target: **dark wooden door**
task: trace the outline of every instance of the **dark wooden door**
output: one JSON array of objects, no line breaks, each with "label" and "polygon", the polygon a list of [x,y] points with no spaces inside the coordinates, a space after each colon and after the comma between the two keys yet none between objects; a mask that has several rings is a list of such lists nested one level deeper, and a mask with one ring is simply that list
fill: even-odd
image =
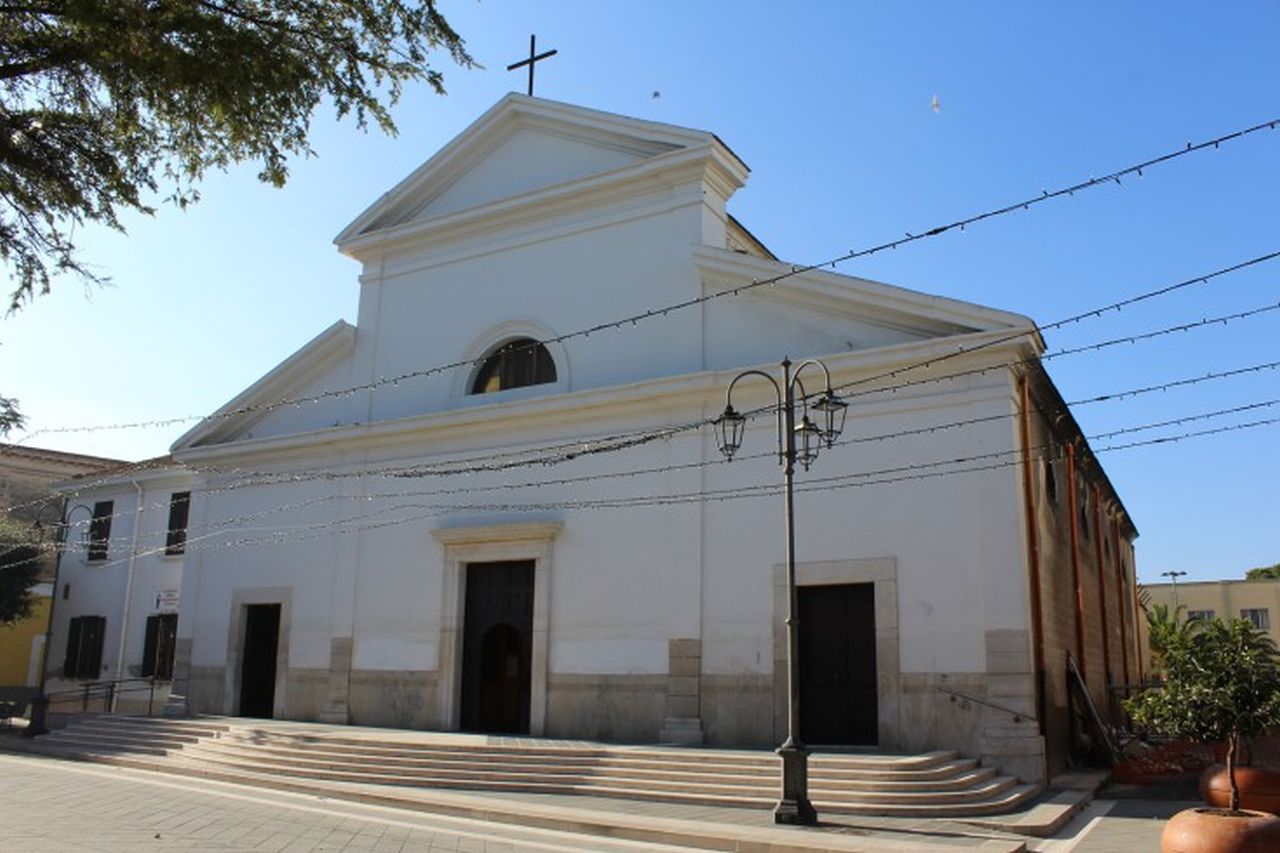
[{"label": "dark wooden door", "polygon": [[804,743],[819,745],[873,745],[878,743],[878,715],[876,681],[874,605],[874,584],[865,583],[824,586],[807,586],[798,588],[800,711],[800,733]]},{"label": "dark wooden door", "polygon": [[239,715],[247,717],[273,718],[276,673],[276,661],[278,649],[281,604],[256,604],[245,606],[245,636],[241,668],[240,701]]},{"label": "dark wooden door", "polygon": [[507,561],[501,562],[468,564],[466,572],[461,703],[461,728],[466,731],[501,733],[527,733],[529,728],[534,568],[534,561]]}]

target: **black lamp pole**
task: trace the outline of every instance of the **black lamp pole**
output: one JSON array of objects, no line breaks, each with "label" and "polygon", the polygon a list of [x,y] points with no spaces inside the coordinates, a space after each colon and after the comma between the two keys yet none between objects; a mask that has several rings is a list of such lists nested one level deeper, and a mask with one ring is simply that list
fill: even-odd
[{"label": "black lamp pole", "polygon": [[[785,622],[787,628],[786,639],[788,700],[787,737],[777,750],[782,762],[781,797],[774,809],[775,823],[813,826],[817,821],[817,812],[808,797],[807,759],[809,753],[799,733],[800,707],[798,657],[798,627],[793,480],[797,460],[807,470],[817,456],[821,444],[832,446],[842,430],[847,407],[832,391],[829,372],[822,362],[810,359],[800,363],[793,372],[790,360],[783,358],[781,384],[770,375],[758,370],[743,371],[731,381],[726,392],[726,409],[717,423],[720,449],[730,461],[741,445],[746,417],[733,409],[731,402],[732,391],[737,382],[747,376],[763,377],[774,387],[777,404],[778,459],[784,470],[785,500],[787,616]],[[799,377],[801,371],[812,365],[820,366],[826,377],[826,390],[811,407]],[[815,424],[809,416],[810,407],[822,416],[822,425]],[[802,413],[800,423],[796,424],[797,386]]]},{"label": "black lamp pole", "polygon": [[44,645],[42,650],[37,695],[32,703],[32,716],[24,733],[24,737],[33,737],[47,733],[47,711],[50,700],[47,694],[47,677],[49,657],[54,628],[54,615],[59,593],[60,571],[71,514],[82,506],[75,507],[70,510],[65,510],[65,500],[59,506],[59,520],[57,524],[55,540],[55,569],[50,601],[50,607]]}]

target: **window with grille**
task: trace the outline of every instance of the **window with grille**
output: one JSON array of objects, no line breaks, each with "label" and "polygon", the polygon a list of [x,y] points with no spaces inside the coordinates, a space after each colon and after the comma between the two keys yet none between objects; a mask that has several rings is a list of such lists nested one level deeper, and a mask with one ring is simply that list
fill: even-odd
[{"label": "window with grille", "polygon": [[1188,621],[1202,620],[1206,621],[1211,620],[1215,617],[1215,611],[1208,609],[1206,610],[1189,610],[1187,615]]},{"label": "window with grille", "polygon": [[70,619],[67,644],[63,673],[64,678],[96,679],[100,676],[103,644],[105,632],[105,618],[98,616],[83,616]]}]

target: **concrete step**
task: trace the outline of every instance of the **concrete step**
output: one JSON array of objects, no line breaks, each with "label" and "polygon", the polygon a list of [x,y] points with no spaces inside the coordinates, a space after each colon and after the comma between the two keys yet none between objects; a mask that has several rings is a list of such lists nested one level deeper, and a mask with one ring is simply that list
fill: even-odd
[{"label": "concrete step", "polygon": [[[252,749],[226,740],[201,742],[198,754],[215,755],[225,763],[267,767],[278,765],[307,768],[319,772],[331,770],[353,773],[384,773],[428,779],[469,779],[479,783],[504,779],[514,781],[561,781],[567,783],[576,778],[625,780],[627,786],[651,785],[669,787],[705,784],[731,785],[769,789],[777,784],[778,763],[749,772],[696,765],[650,767],[605,760],[593,763],[571,753],[558,763],[511,760],[495,761],[485,757],[437,759],[421,758],[374,758],[346,753],[332,754],[322,747],[306,750]],[[996,776],[994,768],[978,768],[973,760],[943,765],[951,771],[942,776],[933,771],[923,778],[916,775],[919,771],[905,771],[895,776],[884,772],[865,779],[843,773],[837,777],[820,771],[811,774],[811,785],[815,790],[848,791],[873,791],[952,790],[971,787]]]},{"label": "concrete step", "polygon": [[185,744],[194,744],[202,739],[198,736],[180,733],[158,732],[135,732],[123,730],[118,727],[110,726],[76,725],[50,734],[46,737],[60,737],[65,736],[86,739],[99,739],[104,742],[121,743],[139,743],[171,746],[178,748]]},{"label": "concrete step", "polygon": [[[317,761],[265,762],[203,746],[183,753],[183,758],[197,759],[231,770],[327,780],[340,783],[463,789],[469,788],[522,793],[573,793],[706,803],[753,805],[774,798],[778,783],[777,777],[741,780],[713,778],[699,780],[677,776],[636,778],[604,771],[554,774],[515,771],[483,765],[471,768],[447,770],[430,766],[415,768],[360,768]],[[946,785],[898,786],[871,788],[828,787],[816,782],[811,789],[811,797],[835,804],[867,805],[929,803],[966,803],[998,795],[1015,783],[1011,776],[996,778],[993,770],[961,777]]]},{"label": "concrete step", "polygon": [[199,719],[182,719],[136,716],[99,715],[74,721],[71,725],[90,725],[111,727],[122,730],[141,732],[167,732],[211,737],[225,734],[233,730],[231,725],[206,721]]},{"label": "concrete step", "polygon": [[66,757],[78,757],[98,754],[107,755],[144,755],[163,757],[174,751],[164,747],[141,744],[107,744],[94,739],[83,739],[72,737],[64,737],[51,734],[30,741],[23,745],[22,751]]},{"label": "concrete step", "polygon": [[[283,755],[313,755],[318,748],[330,756],[349,755],[361,760],[382,762],[399,760],[434,761],[513,760],[523,764],[550,766],[590,762],[593,766],[626,767],[657,769],[688,766],[695,754],[697,766],[721,772],[775,773],[779,760],[768,752],[745,756],[714,750],[651,750],[639,747],[585,749],[573,747],[560,749],[493,746],[430,746],[358,741],[333,744],[330,739],[282,737],[269,733],[234,731],[222,740],[226,745],[245,744],[254,750]],[[956,758],[955,752],[943,751],[909,756],[852,756],[817,754],[810,757],[811,773],[830,778],[894,778],[901,773],[920,774],[915,778],[940,778],[956,773],[958,761],[966,767],[976,766],[976,761]]]},{"label": "concrete step", "polygon": [[[498,743],[491,737],[364,730],[354,737],[339,727],[263,726],[231,720],[180,720],[100,715],[78,720],[61,732],[35,739],[36,749],[63,757],[195,774],[198,767],[222,777],[243,777],[274,786],[323,785],[427,790],[486,791],[520,794],[570,794],[691,804],[758,808],[770,806],[777,798],[779,763],[776,755],[762,751],[633,746],[518,739]],[[811,797],[819,809],[839,814],[913,815],[922,817],[985,816],[1016,808],[1040,791],[944,749],[915,755],[867,753],[820,753],[810,757]]]}]

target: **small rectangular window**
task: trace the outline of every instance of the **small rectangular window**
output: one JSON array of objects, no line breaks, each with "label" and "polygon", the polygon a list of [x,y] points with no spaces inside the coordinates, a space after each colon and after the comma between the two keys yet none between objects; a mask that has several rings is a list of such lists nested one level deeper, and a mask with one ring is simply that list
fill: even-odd
[{"label": "small rectangular window", "polygon": [[1241,618],[1251,623],[1256,628],[1262,630],[1269,630],[1270,626],[1269,615],[1267,608],[1251,608],[1241,610]]},{"label": "small rectangular window", "polygon": [[65,678],[96,679],[100,676],[103,641],[105,633],[105,618],[98,616],[81,616],[70,620],[63,674]]},{"label": "small rectangular window", "polygon": [[94,504],[93,516],[90,524],[87,554],[87,559],[91,561],[107,560],[113,511],[113,501],[100,501]]},{"label": "small rectangular window", "polygon": [[1188,621],[1203,620],[1207,621],[1213,619],[1215,615],[1214,611],[1210,609],[1208,610],[1189,610],[1187,616]]},{"label": "small rectangular window", "polygon": [[171,494],[165,552],[166,555],[176,555],[184,553],[187,536],[190,502],[190,492],[180,492]]},{"label": "small rectangular window", "polygon": [[145,677],[153,676],[159,680],[165,681],[172,680],[177,620],[177,614],[156,614],[147,618],[143,657],[140,674]]}]

